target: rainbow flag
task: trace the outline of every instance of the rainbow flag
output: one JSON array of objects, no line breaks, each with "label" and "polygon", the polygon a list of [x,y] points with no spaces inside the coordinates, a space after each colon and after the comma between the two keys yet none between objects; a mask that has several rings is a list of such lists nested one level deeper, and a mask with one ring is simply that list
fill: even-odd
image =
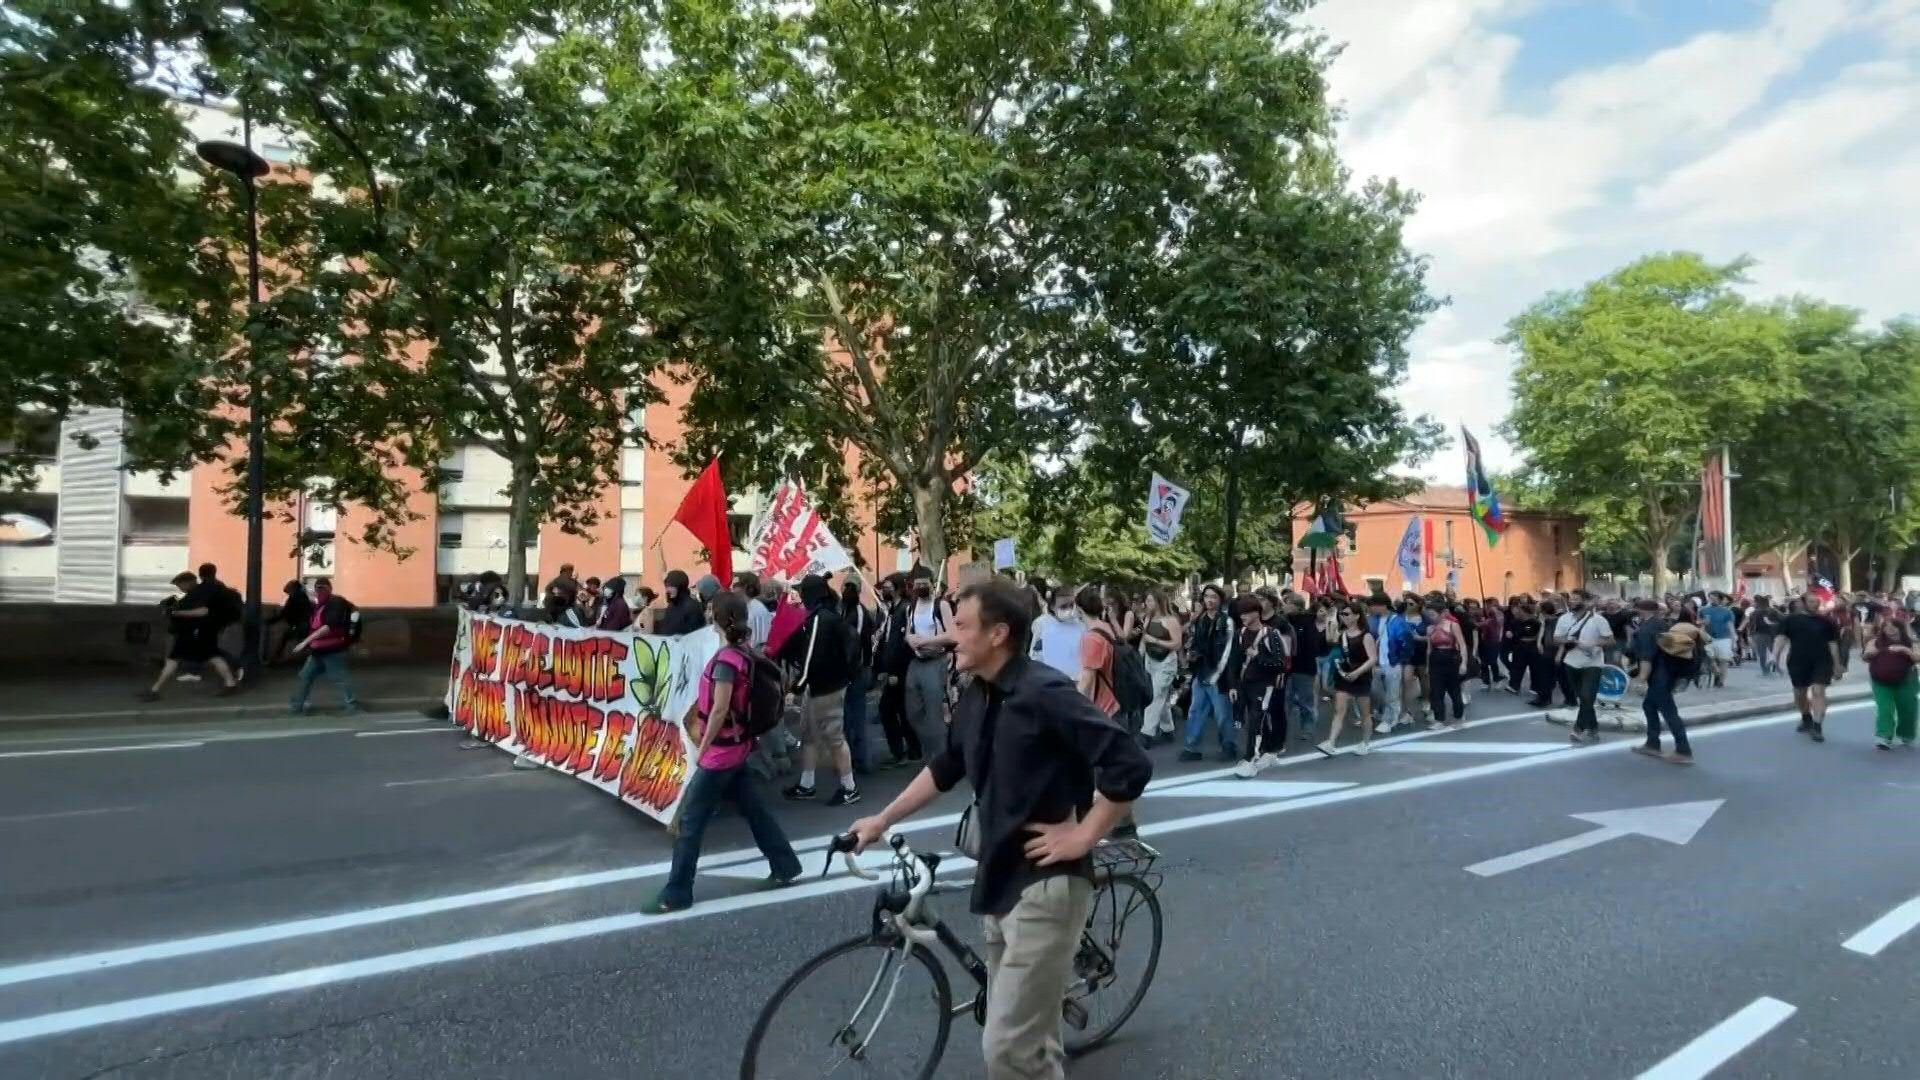
[{"label": "rainbow flag", "polygon": [[1488,479],[1477,441],[1463,424],[1461,429],[1467,456],[1467,489],[1469,494],[1471,514],[1486,532],[1489,547],[1494,546],[1508,526],[1497,495]]}]

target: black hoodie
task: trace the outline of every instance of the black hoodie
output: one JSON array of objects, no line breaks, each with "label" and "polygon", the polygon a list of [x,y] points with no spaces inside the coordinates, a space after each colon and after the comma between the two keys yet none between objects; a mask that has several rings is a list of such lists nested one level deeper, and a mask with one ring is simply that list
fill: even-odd
[{"label": "black hoodie", "polygon": [[690,593],[688,576],[685,572],[677,569],[667,572],[664,578],[664,585],[673,594],[655,620],[653,633],[668,636],[692,633],[705,626],[705,618],[701,605]]},{"label": "black hoodie", "polygon": [[791,665],[797,674],[794,690],[804,690],[812,698],[843,691],[851,683],[857,661],[857,651],[833,592],[824,577],[809,574],[797,587],[808,618],[784,643],[778,658]]},{"label": "black hoodie", "polygon": [[604,630],[621,631],[629,629],[633,622],[630,608],[625,598],[626,582],[623,577],[614,577],[607,582],[603,588],[605,597],[597,627]]}]

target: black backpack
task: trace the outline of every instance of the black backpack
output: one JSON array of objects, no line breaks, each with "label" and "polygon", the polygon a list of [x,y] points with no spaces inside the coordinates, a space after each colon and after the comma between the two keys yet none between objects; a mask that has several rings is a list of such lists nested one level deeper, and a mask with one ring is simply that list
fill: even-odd
[{"label": "black backpack", "polygon": [[362,640],[363,628],[363,619],[355,604],[343,597],[337,594],[329,599],[324,617],[325,624],[332,629],[342,632],[349,643],[357,643]]},{"label": "black backpack", "polygon": [[902,605],[897,604],[886,616],[884,632],[876,635],[874,667],[879,674],[896,677],[904,676],[912,660],[912,651],[906,642],[906,625],[909,610]]},{"label": "black backpack", "polygon": [[1105,630],[1098,630],[1100,634],[1108,640],[1111,646],[1111,670],[1110,688],[1122,712],[1142,711],[1151,704],[1153,697],[1152,682],[1140,653],[1130,644],[1119,640]]},{"label": "black backpack", "polygon": [[741,645],[728,645],[746,658],[749,683],[746,712],[740,723],[746,733],[744,741],[761,737],[776,728],[783,718],[785,707],[785,685],[783,673],[779,665],[763,653]]}]

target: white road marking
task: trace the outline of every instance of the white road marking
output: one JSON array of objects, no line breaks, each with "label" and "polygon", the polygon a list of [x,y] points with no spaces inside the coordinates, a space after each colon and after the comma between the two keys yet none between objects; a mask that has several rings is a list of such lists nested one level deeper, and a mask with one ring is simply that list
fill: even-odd
[{"label": "white road marking", "polygon": [[95,808],[0,817],[0,824],[82,817],[128,812],[144,808],[136,805]]},{"label": "white road marking", "polygon": [[1384,747],[1375,747],[1383,752],[1392,753],[1486,755],[1528,755],[1567,750],[1572,744],[1565,742],[1550,743],[1532,742],[1457,742],[1431,741]]},{"label": "white road marking", "polygon": [[1354,782],[1290,782],[1230,779],[1210,781],[1182,786],[1167,794],[1183,798],[1202,797],[1284,799],[1357,786]]},{"label": "white road marking", "polygon": [[1844,948],[1870,957],[1876,956],[1887,947],[1920,924],[1920,896],[1902,904],[1867,926],[1843,943]]},{"label": "white road marking", "polygon": [[1678,845],[1686,845],[1726,801],[1719,799],[1569,815],[1602,827],[1591,831],[1540,845],[1468,866],[1465,871],[1483,877],[1495,876],[1629,835],[1642,835]]},{"label": "white road marking", "polygon": [[205,746],[204,741],[183,741],[100,747],[71,748],[27,751],[0,752],[0,758],[27,758],[89,754],[191,748]]},{"label": "white road marking", "polygon": [[519,770],[506,771],[468,776],[429,778],[388,782],[383,785],[388,788],[480,781],[510,777],[535,775],[529,771]]},{"label": "white road marking", "polygon": [[464,733],[463,729],[456,726],[445,725],[376,731],[358,731],[354,733],[355,737],[378,737],[427,733]]},{"label": "white road marking", "polygon": [[1696,1038],[1671,1056],[1639,1075],[1638,1080],[1699,1080],[1709,1075],[1794,1014],[1797,1007],[1770,997],[1761,997]]},{"label": "white road marking", "polygon": [[[657,862],[533,881],[445,896],[288,921],[0,967],[0,986],[335,932],[532,897],[662,876],[672,868],[670,859]],[[1231,767],[1166,778],[1149,784],[1150,794],[1230,775]],[[757,848],[741,848],[705,856],[699,863],[701,873],[761,857]],[[914,832],[949,827],[959,822],[960,813],[948,813],[901,823],[895,831]],[[830,833],[793,841],[796,850],[822,850],[834,837]],[[1539,717],[1542,713],[1534,712],[1470,721],[1468,728]],[[1280,760],[1280,767],[1321,760],[1318,754]],[[1375,745],[1430,737],[1433,733],[1421,732],[1386,740]]]},{"label": "white road marking", "polygon": [[[629,913],[483,937],[352,961],[46,1014],[0,1023],[0,1045],[30,1039],[516,950],[826,896],[867,886],[867,882],[846,875],[774,891],[757,892],[707,901],[678,912],[657,916]],[[0,969],[0,985],[314,933],[595,884],[646,876],[637,867],[488,890],[489,900],[470,894],[176,941]],[[1252,805],[1142,825],[1141,833],[1152,836],[1259,818],[1582,759],[1590,755],[1627,751],[1633,739],[1569,749],[1566,753],[1512,759],[1479,766],[1273,803]],[[1695,740],[1798,720],[1795,712],[1711,726],[1692,735]],[[819,855],[827,837],[801,845],[803,862]],[[926,828],[958,821],[956,814],[902,826]],[[651,872],[662,873],[670,864],[658,863]]]}]

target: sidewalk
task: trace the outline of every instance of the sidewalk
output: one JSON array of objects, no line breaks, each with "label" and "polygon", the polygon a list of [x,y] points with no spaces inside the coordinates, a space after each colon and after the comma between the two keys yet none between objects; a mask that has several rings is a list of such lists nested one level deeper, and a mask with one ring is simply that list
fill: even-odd
[{"label": "sidewalk", "polygon": [[[209,673],[199,682],[171,682],[158,702],[138,702],[136,694],[150,684],[151,673],[79,669],[69,674],[0,681],[0,728],[169,721],[235,720],[286,717],[298,666],[284,666],[248,676],[241,691],[229,697],[215,696],[219,681]],[[368,711],[396,711],[425,708],[442,701],[447,682],[446,665],[370,665],[357,666],[350,674],[360,704]],[[321,715],[339,710],[335,689],[322,678],[313,689],[312,706]]]},{"label": "sidewalk", "polygon": [[[1675,695],[1682,720],[1690,727],[1744,718],[1793,708],[1793,689],[1784,674],[1761,678],[1755,665],[1748,664],[1729,672],[1726,688],[1686,689]],[[1644,734],[1647,722],[1642,708],[1643,697],[1630,692],[1619,700],[1617,707],[1602,706],[1596,713],[1600,730]],[[1828,701],[1831,707],[1870,698],[1872,689],[1862,664],[1857,664],[1847,678],[1829,688]],[[1571,727],[1577,710],[1563,705],[1549,710],[1544,717],[1549,723]]]}]

